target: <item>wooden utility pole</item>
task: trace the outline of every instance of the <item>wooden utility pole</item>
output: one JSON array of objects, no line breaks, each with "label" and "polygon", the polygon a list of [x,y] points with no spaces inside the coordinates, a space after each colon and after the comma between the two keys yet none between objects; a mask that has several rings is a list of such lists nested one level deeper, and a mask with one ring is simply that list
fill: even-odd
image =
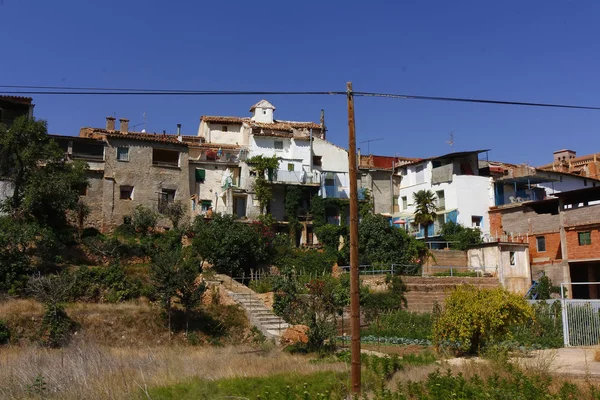
[{"label": "wooden utility pole", "polygon": [[350,294],[351,318],[351,377],[352,391],[359,394],[361,390],[361,365],[360,342],[360,315],[359,294],[358,225],[358,204],[357,181],[357,157],[354,112],[354,101],[352,83],[348,81],[347,86],[348,120],[349,144],[348,152],[349,162],[350,196]]}]

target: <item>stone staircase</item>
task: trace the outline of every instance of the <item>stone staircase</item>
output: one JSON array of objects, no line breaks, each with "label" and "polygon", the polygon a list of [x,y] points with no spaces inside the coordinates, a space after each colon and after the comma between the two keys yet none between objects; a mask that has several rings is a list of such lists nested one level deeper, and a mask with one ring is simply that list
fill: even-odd
[{"label": "stone staircase", "polygon": [[263,301],[257,297],[255,292],[246,286],[235,281],[229,277],[224,275],[217,275],[217,277],[222,283],[229,297],[243,307],[251,324],[257,328],[269,339],[278,339],[281,335],[290,325],[280,317],[275,315],[271,309],[267,308]]},{"label": "stone staircase", "polygon": [[495,277],[482,277],[478,278],[472,277],[437,277],[433,276],[419,277],[414,277],[404,276],[402,278],[409,291],[405,294],[408,304],[408,310],[416,312],[431,312],[436,301],[442,306],[449,290],[459,285],[467,284],[483,288],[496,288],[500,286],[499,280]]}]

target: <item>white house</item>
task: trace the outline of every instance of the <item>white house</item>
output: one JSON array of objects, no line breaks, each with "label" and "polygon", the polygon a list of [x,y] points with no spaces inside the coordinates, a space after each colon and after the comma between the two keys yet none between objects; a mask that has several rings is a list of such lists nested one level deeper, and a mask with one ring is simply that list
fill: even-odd
[{"label": "white house", "polygon": [[468,227],[478,227],[485,233],[489,233],[489,223],[488,210],[490,206],[494,205],[494,185],[491,177],[480,174],[478,155],[487,150],[478,150],[452,153],[414,162],[400,166],[397,170],[401,174],[400,192],[398,198],[400,212],[395,215],[394,223],[401,225],[418,237],[424,237],[424,228],[414,224],[415,205],[413,201],[413,194],[421,190],[430,190],[436,195],[438,208],[436,222],[428,227],[428,236],[433,237],[439,235],[441,226],[448,221],[456,222]]},{"label": "white house", "polygon": [[259,205],[253,191],[254,173],[245,161],[255,156],[279,157],[278,171],[273,171],[268,175],[272,182],[273,196],[266,210],[279,221],[285,221],[285,192],[288,185],[302,185],[310,195],[319,194],[325,197],[349,198],[348,159],[347,151],[325,140],[326,136],[323,113],[320,123],[283,120],[275,119],[275,107],[266,100],[261,100],[250,108],[251,115],[247,117],[201,116],[197,137],[183,137],[190,146],[190,164],[206,163],[206,167],[201,167],[196,185],[196,197],[201,203],[200,212],[205,211],[208,205],[213,204],[218,207],[218,212],[232,213],[241,218],[255,219],[259,213]]}]

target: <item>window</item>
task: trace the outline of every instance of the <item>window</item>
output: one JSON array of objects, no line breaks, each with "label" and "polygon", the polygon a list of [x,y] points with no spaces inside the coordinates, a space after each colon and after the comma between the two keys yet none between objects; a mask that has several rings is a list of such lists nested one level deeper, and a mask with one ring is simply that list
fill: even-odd
[{"label": "window", "polygon": [[509,252],[510,261],[510,265],[513,266],[517,265],[516,264],[516,256],[514,251],[510,251],[512,252]]},{"label": "window", "polygon": [[587,245],[591,245],[591,232],[589,231],[585,232],[578,232],[578,241],[580,246]]},{"label": "window", "polygon": [[275,150],[283,150],[283,141],[277,140],[274,141],[274,146]]},{"label": "window", "polygon": [[166,211],[169,204],[174,202],[175,196],[176,191],[172,189],[161,189],[161,192],[157,195],[159,195],[158,200],[158,210],[160,213],[164,213]]},{"label": "window", "polygon": [[201,203],[201,211],[204,213],[208,211],[210,207],[211,209],[212,207],[212,201],[210,200],[202,200]]},{"label": "window", "polygon": [[407,196],[404,196],[400,199],[402,199],[402,208],[403,210],[407,210],[408,207]]},{"label": "window", "polygon": [[127,147],[117,147],[117,160],[119,161],[128,162],[129,160],[129,148]]},{"label": "window", "polygon": [[152,164],[156,166],[160,166],[179,167],[179,152],[171,150],[158,149],[154,148],[152,156]]},{"label": "window", "polygon": [[293,170],[294,172],[294,164],[292,163],[288,163],[287,167],[288,171],[292,172]]},{"label": "window", "polygon": [[120,199],[123,200],[133,200],[133,190],[134,190],[133,186],[122,185],[121,187],[120,185]]},{"label": "window", "polygon": [[441,191],[437,191],[436,193],[437,201],[437,205],[439,210],[445,210],[445,195],[443,190]]},{"label": "window", "polygon": [[472,216],[472,227],[475,228],[481,228],[482,224],[482,217],[480,216]]},{"label": "window", "polygon": [[313,156],[313,165],[316,166],[321,166],[322,164],[322,156]]},{"label": "window", "polygon": [[335,178],[333,177],[326,177],[325,180],[325,186],[331,186],[331,187],[335,186]]},{"label": "window", "polygon": [[546,250],[546,245],[545,236],[538,236],[537,238],[536,236],[537,250],[539,252],[545,252]]},{"label": "window", "polygon": [[584,186],[587,186],[587,180],[585,179],[583,180]]},{"label": "window", "polygon": [[227,125],[223,125],[221,130],[223,131],[221,132],[228,132],[228,127]]},{"label": "window", "polygon": [[87,159],[91,160],[104,161],[104,145],[100,144],[91,144],[87,143],[73,142],[72,151],[72,155],[74,159]]},{"label": "window", "polygon": [[424,166],[422,165],[420,165],[416,167],[416,184],[424,183]]},{"label": "window", "polygon": [[263,114],[266,115],[267,113],[267,111],[265,110],[263,110]]}]

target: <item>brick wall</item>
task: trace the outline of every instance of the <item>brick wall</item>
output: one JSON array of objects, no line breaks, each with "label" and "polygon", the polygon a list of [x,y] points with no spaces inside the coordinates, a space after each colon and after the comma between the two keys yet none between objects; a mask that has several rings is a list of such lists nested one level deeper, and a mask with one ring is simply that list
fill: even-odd
[{"label": "brick wall", "polygon": [[503,214],[499,211],[490,210],[489,214],[490,224],[490,231],[491,235],[496,236],[500,236],[503,232],[502,215]]},{"label": "brick wall", "polygon": [[[464,267],[468,266],[467,252],[459,250],[432,250],[431,252],[433,257],[430,258],[425,265],[428,266],[445,266],[460,267]],[[437,272],[433,268],[431,272]]]},{"label": "brick wall", "polygon": [[[562,260],[562,253],[561,248],[560,233],[556,232],[552,232],[544,234],[529,236],[529,244],[530,256],[532,264],[545,264],[557,260]],[[544,236],[546,244],[546,252],[539,252],[537,248],[537,236]]]},{"label": "brick wall", "polygon": [[[600,258],[600,230],[597,228],[582,228],[567,230],[566,234],[567,240],[567,253],[570,260],[593,259]],[[591,232],[591,245],[586,245],[580,246],[578,236],[579,232]]]},{"label": "brick wall", "polygon": [[542,271],[546,274],[552,282],[553,285],[559,286],[560,283],[569,281],[568,264],[566,261],[559,261],[544,264],[540,264],[532,265],[532,278],[537,279]]}]

